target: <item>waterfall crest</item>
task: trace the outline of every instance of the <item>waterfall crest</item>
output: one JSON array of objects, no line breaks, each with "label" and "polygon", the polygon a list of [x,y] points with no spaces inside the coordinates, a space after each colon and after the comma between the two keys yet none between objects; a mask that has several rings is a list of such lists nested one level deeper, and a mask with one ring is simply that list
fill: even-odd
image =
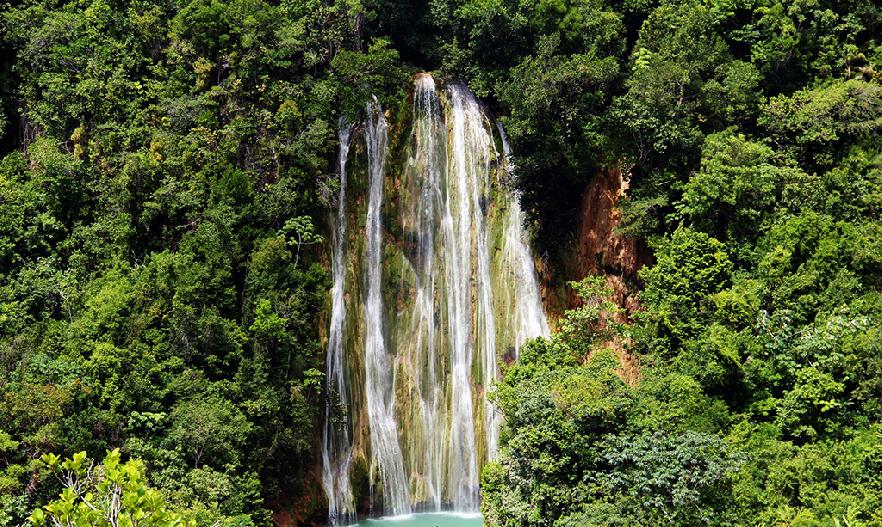
[{"label": "waterfall crest", "polygon": [[332,226],[332,287],[327,355],[327,400],[323,433],[323,485],[328,496],[330,521],[337,525],[354,521],[357,503],[367,500],[375,513],[401,514],[416,510],[478,511],[480,466],[495,456],[501,415],[486,395],[497,379],[499,359],[516,359],[520,346],[529,338],[549,333],[517,193],[509,187],[510,150],[502,128],[489,117],[466,86],[453,83],[438,91],[433,77],[423,74],[415,79],[411,121],[401,134],[391,134],[382,110],[375,100],[367,105],[362,134],[340,121],[340,188]]}]

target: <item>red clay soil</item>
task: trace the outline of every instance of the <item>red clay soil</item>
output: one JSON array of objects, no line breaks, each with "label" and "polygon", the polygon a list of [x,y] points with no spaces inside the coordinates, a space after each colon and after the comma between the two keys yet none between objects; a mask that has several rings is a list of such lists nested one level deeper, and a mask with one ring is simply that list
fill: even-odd
[{"label": "red clay soil", "polygon": [[615,302],[629,314],[640,308],[636,296],[636,291],[627,285],[637,283],[637,271],[644,265],[652,262],[651,253],[642,240],[622,236],[614,232],[621,222],[621,213],[616,207],[619,199],[624,196],[628,189],[628,181],[622,177],[620,168],[600,172],[590,181],[584,192],[576,240],[577,262],[577,273],[581,276],[603,273],[607,275],[608,285],[615,291]]},{"label": "red clay soil", "polygon": [[[637,296],[638,270],[653,261],[651,252],[642,240],[621,235],[615,232],[621,221],[621,212],[616,206],[619,200],[625,196],[629,187],[627,177],[623,177],[620,167],[600,171],[593,177],[584,190],[578,223],[576,227],[574,241],[575,261],[571,261],[566,273],[569,279],[579,279],[588,275],[605,274],[608,287],[613,291],[612,300],[624,310],[616,317],[618,322],[628,322],[632,314],[640,309]],[[627,343],[615,341],[604,344],[617,354],[622,364],[620,375],[629,384],[635,384],[639,377],[639,363],[636,356],[629,351]],[[581,302],[572,290],[567,290],[563,304],[570,308],[577,306]]]}]

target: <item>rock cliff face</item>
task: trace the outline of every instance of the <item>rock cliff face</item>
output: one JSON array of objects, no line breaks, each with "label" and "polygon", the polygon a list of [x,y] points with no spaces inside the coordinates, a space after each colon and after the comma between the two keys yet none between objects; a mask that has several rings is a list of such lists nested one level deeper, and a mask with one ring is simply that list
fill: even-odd
[{"label": "rock cliff face", "polygon": [[[640,309],[637,296],[639,281],[638,270],[653,261],[650,250],[642,240],[621,235],[616,231],[621,222],[621,213],[617,206],[629,189],[627,176],[622,174],[620,167],[598,171],[585,187],[578,216],[578,222],[574,225],[569,246],[565,247],[559,259],[561,263],[557,270],[544,265],[540,272],[543,288],[543,297],[548,309],[553,325],[565,310],[578,306],[581,301],[565,283],[571,280],[578,280],[588,275],[604,274],[609,288],[613,291],[612,300],[624,310],[616,316],[619,322],[627,322],[633,313]],[[628,351],[627,343],[615,341],[606,344],[619,355],[622,364],[621,375],[625,381],[632,384],[637,382],[639,375],[638,360]]]},{"label": "rock cliff face", "polygon": [[616,205],[628,190],[628,184],[620,169],[617,168],[598,172],[588,185],[583,195],[580,220],[577,230],[575,253],[577,276],[584,276],[590,274],[606,274],[608,285],[615,291],[614,301],[625,310],[622,316],[626,316],[640,308],[636,297],[637,273],[642,266],[652,262],[651,253],[642,240],[619,235],[616,230],[621,220],[621,214]]},{"label": "rock cliff face", "polygon": [[617,207],[619,200],[626,196],[629,187],[627,178],[619,168],[599,170],[584,188],[577,222],[572,227],[570,244],[563,248],[556,268],[546,265],[540,267],[544,298],[549,312],[555,320],[567,309],[577,306],[580,301],[565,282],[591,275],[605,274],[608,286],[614,291],[613,300],[624,310],[621,321],[626,321],[630,314],[640,309],[637,298],[638,270],[653,261],[650,250],[642,240],[621,235],[617,231],[621,221],[621,212]]}]

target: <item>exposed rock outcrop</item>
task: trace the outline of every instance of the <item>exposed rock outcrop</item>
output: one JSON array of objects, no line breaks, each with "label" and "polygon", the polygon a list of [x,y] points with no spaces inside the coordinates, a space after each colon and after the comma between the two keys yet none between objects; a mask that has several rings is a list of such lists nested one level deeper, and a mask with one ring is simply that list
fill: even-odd
[{"label": "exposed rock outcrop", "polygon": [[[614,301],[625,310],[621,316],[626,317],[639,309],[636,293],[637,273],[642,266],[652,262],[652,257],[648,248],[642,240],[617,234],[617,229],[621,221],[621,213],[617,206],[618,200],[625,196],[629,187],[627,179],[619,168],[597,172],[584,191],[579,223],[576,234],[576,276],[581,277],[591,274],[606,274],[608,286],[614,291]],[[578,302],[577,298],[571,298],[572,303]]]},{"label": "exposed rock outcrop", "polygon": [[[640,309],[637,296],[639,281],[638,270],[653,261],[650,250],[642,240],[621,235],[617,229],[621,222],[621,212],[617,207],[619,200],[625,196],[629,187],[627,175],[623,175],[622,170],[617,167],[598,171],[584,189],[577,223],[573,226],[572,241],[563,251],[561,268],[556,274],[547,266],[542,266],[540,274],[544,284],[543,295],[553,320],[557,318],[566,310],[578,306],[580,301],[574,292],[566,285],[567,281],[580,279],[588,275],[604,274],[608,287],[613,291],[612,300],[623,310],[615,316],[618,322],[627,322],[633,313]],[[638,360],[629,350],[626,342],[615,341],[606,344],[619,356],[622,363],[620,372],[623,379],[630,384],[636,383],[639,373]]]}]

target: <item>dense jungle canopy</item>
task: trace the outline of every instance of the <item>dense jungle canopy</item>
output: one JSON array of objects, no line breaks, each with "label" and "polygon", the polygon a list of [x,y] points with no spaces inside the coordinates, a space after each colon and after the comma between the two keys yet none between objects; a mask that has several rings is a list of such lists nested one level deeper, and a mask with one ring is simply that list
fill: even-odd
[{"label": "dense jungle canopy", "polygon": [[[323,524],[328,510],[319,478],[321,421],[325,402],[325,352],[320,317],[331,285],[325,253],[328,211],[337,190],[338,117],[356,121],[373,95],[393,115],[407,114],[414,73],[465,82],[506,128],[515,157],[515,176],[533,246],[556,288],[570,279],[580,299],[558,318],[553,335],[529,342],[516,362],[504,365],[493,396],[504,416],[498,457],[481,472],[482,511],[487,526],[882,526],[882,6],[876,0],[428,0],[6,0],[0,14],[0,525],[250,526]],[[566,276],[585,188],[598,173],[619,169],[629,180],[617,234],[639,240],[652,255],[629,282],[640,307],[618,306],[602,276]],[[632,376],[622,375],[624,354],[635,357]],[[101,508],[121,496],[119,518]]]}]

